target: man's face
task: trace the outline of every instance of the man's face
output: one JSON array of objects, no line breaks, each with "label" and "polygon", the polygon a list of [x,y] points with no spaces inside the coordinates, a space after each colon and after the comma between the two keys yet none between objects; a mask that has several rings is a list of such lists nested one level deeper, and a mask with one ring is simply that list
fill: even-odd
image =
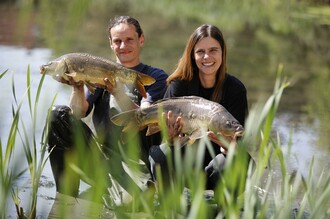
[{"label": "man's face", "polygon": [[144,43],[144,35],[142,34],[140,38],[139,38],[134,25],[122,23],[118,25],[111,28],[110,33],[111,34],[110,45],[116,56],[117,62],[127,67],[134,67],[140,63],[139,57],[140,49]]}]

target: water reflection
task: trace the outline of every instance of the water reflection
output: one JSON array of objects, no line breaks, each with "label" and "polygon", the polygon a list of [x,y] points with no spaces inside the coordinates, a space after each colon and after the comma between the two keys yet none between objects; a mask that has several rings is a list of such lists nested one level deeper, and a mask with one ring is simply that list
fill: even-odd
[{"label": "water reflection", "polygon": [[[8,69],[7,73],[0,81],[0,86],[2,90],[1,99],[2,99],[1,110],[1,123],[4,125],[2,131],[6,131],[11,123],[11,107],[9,107],[13,101],[12,90],[12,82],[13,80],[16,91],[16,96],[19,101],[23,99],[27,88],[27,73],[28,67],[30,67],[31,79],[31,93],[35,94],[41,77],[39,69],[40,65],[49,61],[51,54],[51,50],[42,48],[28,49],[11,46],[0,46],[0,58],[3,64],[0,67],[0,73]],[[41,94],[40,101],[41,107],[46,107],[50,105],[52,98],[56,92],[59,93],[56,103],[68,103],[67,99],[69,88],[58,83],[54,83],[52,78],[45,78],[44,85],[48,89],[43,89]],[[25,100],[21,111],[24,116],[29,116],[28,112],[29,108]]]},{"label": "water reflection", "polygon": [[[289,112],[279,112],[276,117],[274,124],[274,130],[279,132],[285,154],[289,148],[287,145],[292,144],[291,149],[291,155],[287,159],[289,173],[297,170],[307,177],[312,158],[314,157],[316,161],[314,166],[317,172],[330,167],[328,159],[329,151],[317,144],[322,132],[320,128],[321,121],[316,118],[311,121],[306,120],[307,115]],[[0,59],[4,61],[0,68],[0,72],[9,69],[9,73],[0,80],[1,93],[0,118],[1,131],[0,132],[2,141],[5,143],[11,123],[11,110],[10,105],[12,102],[12,93],[11,86],[12,74],[14,77],[17,98],[23,97],[26,87],[26,76],[27,66],[30,65],[31,73],[31,88],[32,94],[35,94],[41,76],[39,73],[39,66],[44,63],[48,62],[51,56],[51,50],[47,49],[35,49],[29,50],[22,48],[7,46],[0,46]],[[58,97],[55,103],[60,104],[67,104],[70,92],[70,88],[57,82],[50,77],[46,77],[44,83],[40,99],[43,107],[40,109],[36,139],[41,139],[41,133],[46,115],[46,107],[50,105],[51,99],[57,91]],[[41,186],[39,199],[48,202],[47,206],[39,202],[41,209],[47,209],[50,211],[51,206],[49,202],[52,202],[55,195],[55,190],[54,186],[48,187]],[[54,183],[49,163],[47,163],[42,177],[50,183]],[[21,185],[24,184],[28,185],[28,175],[23,175],[17,184]],[[27,102],[22,108],[22,113],[23,117],[29,117]],[[275,177],[280,177],[277,173]],[[22,203],[24,206],[24,199]]]},{"label": "water reflection", "polygon": [[314,122],[306,121],[306,116],[288,112],[284,113],[278,113],[274,122],[274,130],[277,130],[280,136],[281,141],[282,145],[283,153],[287,155],[289,154],[286,159],[288,171],[289,174],[296,171],[300,173],[305,177],[308,177],[313,158],[315,159],[313,166],[314,173],[316,178],[320,175],[320,171],[330,168],[330,161],[328,161],[329,151],[324,147],[320,147],[317,143],[319,139],[320,135],[319,128],[321,122],[317,119],[312,120]]},{"label": "water reflection", "polygon": [[[236,38],[235,34],[225,31],[229,44],[229,60],[230,71],[244,81],[248,89],[248,93],[251,107],[261,96],[266,97],[270,94],[275,78],[274,73],[278,63],[285,60],[284,67],[289,76],[297,77],[297,83],[285,92],[280,106],[280,110],[275,119],[274,130],[279,132],[284,153],[291,151],[291,155],[287,157],[288,169],[289,174],[297,170],[304,176],[308,175],[311,162],[314,157],[315,161],[314,167],[316,178],[320,171],[330,168],[330,162],[328,158],[330,154],[330,140],[328,136],[330,129],[330,83],[330,76],[329,65],[324,63],[327,59],[322,57],[313,50],[308,50],[304,47],[299,48],[289,40],[277,39],[275,35],[256,31],[245,31],[244,38]],[[17,9],[1,7],[0,20],[0,44],[8,44],[12,46],[0,45],[0,73],[9,68],[9,72],[0,80],[1,93],[0,116],[0,135],[3,146],[6,141],[11,123],[11,105],[13,100],[11,83],[13,74],[15,83],[16,95],[19,100],[23,97],[26,89],[26,74],[28,65],[30,65],[31,73],[31,90],[34,95],[40,79],[39,66],[49,61],[53,54],[79,50],[86,52],[92,51],[97,54],[104,55],[109,53],[105,29],[110,9],[105,7],[99,10],[90,10],[90,18],[85,25],[80,26],[83,20],[75,22],[73,16],[68,16],[76,26],[69,32],[61,25],[66,17],[61,10],[53,10],[49,8],[43,12],[47,14],[43,27],[46,47],[53,48],[31,48],[38,45],[39,34],[40,28],[34,24],[28,26],[26,33],[30,33],[30,44],[21,43],[21,41],[13,41],[15,32],[19,27]],[[148,40],[143,52],[145,58],[152,65],[159,66],[170,72],[182,51],[189,32],[185,27],[186,32],[180,29],[182,27],[163,23],[159,24],[159,20],[150,23],[153,19],[142,19]],[[55,104],[68,104],[70,88],[55,81],[46,76],[40,99],[42,104],[39,115],[37,139],[39,139],[46,115],[46,109],[55,93],[58,94]],[[45,201],[55,197],[55,187],[41,187],[40,198]],[[48,162],[43,173],[47,182],[54,182]],[[25,101],[22,110],[22,115],[29,118],[28,105]],[[263,42],[258,42],[257,34],[263,34]],[[26,174],[19,183],[28,184]],[[322,47],[324,56],[329,53],[328,47]],[[190,28],[194,29],[194,23],[186,23]],[[44,206],[37,209],[47,209],[51,207]],[[77,38],[78,33],[85,36]],[[54,20],[54,16],[60,20]],[[294,47],[296,51],[290,50]],[[29,17],[28,21],[33,21]],[[59,30],[60,34],[55,33]],[[162,44],[163,48],[158,47]],[[159,34],[150,34],[160,32]],[[24,47],[15,47],[19,45]]]},{"label": "water reflection", "polygon": [[[7,140],[12,122],[11,105],[15,105],[12,93],[12,80],[14,80],[16,96],[19,102],[23,100],[20,119],[22,120],[28,131],[32,130],[32,123],[25,93],[27,88],[26,82],[27,80],[26,75],[28,66],[30,65],[31,79],[31,87],[32,103],[34,103],[34,99],[41,76],[39,72],[39,66],[49,60],[51,55],[51,50],[43,48],[28,49],[11,46],[0,45],[0,60],[3,62],[0,66],[0,72],[9,69],[5,76],[0,79],[1,94],[0,95],[1,100],[0,109],[0,137],[3,147],[4,152]],[[42,91],[40,97],[36,130],[36,141],[40,142],[43,128],[45,121],[47,109],[50,105],[53,97],[58,92],[58,97],[55,102],[65,104],[68,102],[69,89],[58,83],[54,83],[53,78],[45,78]],[[48,161],[42,174],[41,183],[39,187],[38,204],[38,218],[49,214],[56,192],[54,186],[47,185],[54,185],[54,181]],[[29,172],[25,172],[15,183],[14,188],[19,189],[19,196],[21,200],[21,205],[24,209],[28,209],[31,195],[31,185]],[[17,171],[22,170],[27,168],[27,163],[21,144],[17,143],[13,158],[14,163],[12,164]],[[16,211],[11,198],[8,199],[8,214],[14,217]],[[38,144],[36,148],[41,148]]]}]

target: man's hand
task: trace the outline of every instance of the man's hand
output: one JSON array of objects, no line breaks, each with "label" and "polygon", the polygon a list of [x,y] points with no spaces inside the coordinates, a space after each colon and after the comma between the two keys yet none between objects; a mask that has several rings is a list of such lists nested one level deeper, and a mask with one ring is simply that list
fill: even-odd
[{"label": "man's hand", "polygon": [[125,93],[124,88],[122,83],[117,79],[115,81],[111,82],[109,78],[104,78],[105,85],[102,87],[105,89],[110,93],[115,96],[120,96],[124,94]]},{"label": "man's hand", "polygon": [[66,80],[64,77],[57,75],[55,77],[55,81],[56,80],[61,83],[66,84],[71,86],[80,88],[83,87],[84,84],[83,81],[77,81],[79,82],[73,81],[75,80],[71,77],[69,76],[68,75]]},{"label": "man's hand", "polygon": [[108,78],[104,78],[105,85],[104,89],[106,89],[109,93],[114,94],[116,91],[116,84],[112,84]]}]

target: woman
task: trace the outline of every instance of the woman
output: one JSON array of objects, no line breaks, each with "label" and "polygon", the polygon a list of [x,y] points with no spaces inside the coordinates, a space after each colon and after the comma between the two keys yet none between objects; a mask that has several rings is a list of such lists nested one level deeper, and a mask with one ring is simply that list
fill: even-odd
[{"label": "woman", "polygon": [[[226,72],[226,45],[222,33],[216,26],[205,24],[197,28],[192,34],[189,39],[183,54],[179,61],[176,69],[167,79],[168,88],[164,96],[165,98],[194,95],[222,104],[244,127],[245,118],[248,111],[246,88],[240,80]],[[214,159],[209,152],[205,152],[204,167],[207,174],[207,189],[214,189],[219,178],[219,173],[223,165],[225,158],[226,149],[225,145],[221,144],[217,137],[213,132],[209,131],[208,136],[212,143],[214,151],[217,155]],[[149,158],[153,165],[160,164],[163,173],[167,171],[167,164],[165,156],[169,148],[164,145],[151,147]],[[181,117],[174,120],[170,112],[167,116],[170,139],[179,136],[182,126]],[[220,166],[214,166],[214,163],[219,163],[223,164]],[[217,158],[217,162],[213,161]]]}]

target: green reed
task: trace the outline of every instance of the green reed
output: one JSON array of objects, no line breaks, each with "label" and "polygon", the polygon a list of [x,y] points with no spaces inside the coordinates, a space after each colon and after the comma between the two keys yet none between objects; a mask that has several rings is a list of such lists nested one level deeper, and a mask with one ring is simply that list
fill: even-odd
[{"label": "green reed", "polygon": [[[39,99],[44,78],[44,75],[40,81],[33,102],[32,100],[30,74],[30,68],[28,65],[26,77],[26,90],[23,96],[22,100],[18,100],[13,75],[12,82],[12,93],[13,97],[12,110],[13,121],[8,136],[8,140],[6,146],[6,151],[5,155],[1,157],[1,190],[3,190],[1,200],[1,210],[3,218],[6,214],[6,204],[10,191],[14,203],[16,206],[17,214],[18,218],[36,218],[37,195],[38,191],[41,174],[47,161],[46,146],[47,129],[45,128],[41,138],[41,145],[40,143],[40,139],[36,139],[37,134],[36,129]],[[20,207],[20,198],[19,189],[12,188],[13,184],[20,176],[24,174],[28,170],[31,178],[32,190],[30,205],[27,210]],[[19,149],[23,149],[28,168],[25,168],[21,171],[17,172],[22,164],[20,159],[14,159],[13,157],[14,149],[20,146],[24,147]],[[30,117],[23,117],[21,114],[22,105],[26,99],[28,104]],[[31,127],[26,127],[26,124],[31,121]],[[1,74],[1,78],[2,78],[7,71]],[[2,156],[2,142],[1,144],[1,154]],[[56,96],[55,94],[53,101],[54,102]]]},{"label": "green reed", "polygon": [[[204,174],[201,168],[205,146],[212,153],[209,141],[206,137],[187,149],[184,158],[175,150],[173,163],[175,170],[171,172],[170,185],[164,185],[160,173],[155,189],[151,188],[146,191],[132,190],[133,201],[124,207],[116,207],[112,210],[118,218],[135,218],[139,217],[154,218],[275,218],[289,218],[293,215],[297,218],[306,218],[307,213],[312,218],[329,218],[330,194],[330,176],[325,170],[317,180],[313,175],[313,162],[310,167],[310,173],[308,177],[288,174],[285,161],[286,154],[281,150],[282,144],[281,139],[274,131],[272,125],[283,93],[290,84],[282,75],[282,66],[280,66],[273,93],[264,104],[260,103],[252,107],[246,122],[244,137],[238,144],[235,150],[230,145],[225,168],[218,186],[213,193],[209,191],[214,198],[206,201],[205,181]],[[1,218],[6,217],[6,204],[10,193],[17,208],[17,215],[21,218],[27,217],[35,218],[37,214],[37,196],[40,177],[48,157],[46,146],[48,131],[48,117],[40,140],[36,138],[37,134],[36,127],[40,94],[42,91],[43,77],[41,78],[36,94],[31,94],[30,71],[28,67],[27,74],[27,88],[22,101],[17,100],[14,82],[12,88],[14,100],[12,107],[13,118],[6,145],[5,153],[3,155],[2,142],[0,140],[1,164],[0,173],[1,191],[0,206]],[[85,150],[86,147],[77,147],[78,156],[69,159],[67,163],[70,170],[70,175],[75,174],[93,187],[88,194],[87,199],[100,203],[102,195],[109,193],[104,188],[108,187],[109,176],[105,174],[108,170],[107,159],[100,159],[99,149],[103,145],[97,145],[91,150]],[[13,182],[27,170],[30,172],[32,187],[31,204],[28,209],[22,209],[19,205],[19,188],[12,188]],[[137,140],[135,139],[128,142],[128,146],[122,146],[121,151],[122,159],[130,165],[132,158],[136,159],[139,152]],[[14,148],[22,145],[27,163],[27,169],[18,172],[18,160],[14,160],[13,155]],[[21,118],[20,113],[24,98],[27,99],[32,126],[31,130],[25,126],[27,118]],[[281,180],[273,182],[272,171],[276,163],[280,165]],[[70,218],[70,209],[65,205],[59,214],[63,218]],[[82,145],[82,137],[77,130],[75,137],[77,145]],[[94,165],[81,165],[86,159],[91,160]],[[255,165],[247,160],[249,152],[255,161]],[[91,207],[90,212],[101,215],[100,209],[95,210]],[[300,207],[293,211],[294,205],[297,201]],[[129,165],[133,170],[139,167]],[[70,177],[67,185],[70,190]],[[2,72],[0,79],[4,76],[6,72]],[[158,174],[163,170],[157,168]],[[10,170],[9,166],[17,167]],[[162,133],[166,137],[166,130]]]},{"label": "green reed", "polygon": [[[9,196],[11,191],[12,191],[15,203],[18,203],[18,199],[15,199],[16,196],[14,195],[15,191],[11,187],[12,183],[19,177],[25,172],[23,171],[19,171],[16,169],[12,170],[11,167],[18,167],[20,162],[13,160],[13,154],[16,144],[16,136],[17,136],[20,117],[19,115],[22,103],[17,105],[17,110],[12,104],[12,112],[13,120],[10,128],[6,145],[6,149],[4,155],[3,152],[2,139],[0,139],[0,166],[1,164],[0,173],[1,196],[0,203],[0,213],[2,218],[6,217],[7,201]],[[0,74],[0,79],[9,71],[7,70]],[[15,100],[16,98],[15,93],[13,88],[13,93]],[[19,213],[20,208],[17,208]]]},{"label": "green reed", "polygon": [[[22,121],[21,125],[23,126],[18,130],[20,138],[22,142],[27,163],[28,163],[28,169],[30,174],[32,187],[32,192],[31,205],[30,209],[29,218],[36,218],[37,196],[40,179],[43,170],[46,164],[48,156],[47,157],[46,150],[47,127],[46,125],[42,134],[41,141],[38,139],[36,139],[36,128],[39,103],[39,100],[45,75],[42,76],[37,89],[34,100],[34,104],[32,102],[31,90],[30,69],[28,66],[26,84],[27,87],[26,92],[28,104],[29,108],[30,118],[32,122],[32,130],[25,127],[25,121]],[[55,102],[56,94],[53,99],[52,104]],[[40,154],[40,156],[38,160],[38,150]]]},{"label": "green reed", "polygon": [[[330,205],[329,192],[330,188],[329,184],[330,176],[325,171],[315,183],[313,179],[313,162],[310,168],[310,174],[307,179],[299,174],[288,174],[285,159],[289,154],[283,153],[281,140],[273,129],[273,123],[282,95],[286,88],[290,86],[290,82],[283,77],[283,66],[279,65],[273,93],[264,104],[260,103],[251,108],[246,124],[244,137],[238,144],[235,150],[229,146],[225,169],[222,175],[221,181],[214,192],[214,200],[210,202],[205,200],[205,185],[204,174],[200,169],[205,147],[209,148],[210,143],[207,138],[201,140],[199,144],[188,148],[183,158],[175,151],[174,161],[175,171],[170,176],[170,185],[164,186],[163,181],[160,174],[162,170],[158,168],[157,197],[158,204],[154,207],[140,196],[140,202],[144,203],[140,211],[146,212],[147,218],[251,218],[327,218],[330,213],[328,209]],[[277,163],[280,167],[281,180],[274,182],[272,172]],[[255,161],[255,165],[247,159],[249,152]],[[115,209],[115,214],[123,215],[122,209]],[[184,191],[189,188],[189,198]],[[131,207],[130,212],[137,211]]]},{"label": "green reed", "polygon": [[[13,119],[8,136],[5,153],[3,155],[3,152],[2,139],[0,139],[0,175],[0,192],[1,190],[0,206],[1,218],[4,218],[6,215],[6,211],[7,207],[6,205],[9,194],[10,194],[12,182],[19,177],[22,173],[23,172],[19,172],[11,171],[10,169],[10,165],[16,166],[15,165],[15,164],[13,160],[12,161],[13,151],[15,147],[15,146],[17,131],[17,129],[19,121],[19,112],[21,105],[21,104],[17,107],[17,111],[12,110],[13,114]],[[0,74],[0,79],[6,74],[8,70],[7,70]]]}]

